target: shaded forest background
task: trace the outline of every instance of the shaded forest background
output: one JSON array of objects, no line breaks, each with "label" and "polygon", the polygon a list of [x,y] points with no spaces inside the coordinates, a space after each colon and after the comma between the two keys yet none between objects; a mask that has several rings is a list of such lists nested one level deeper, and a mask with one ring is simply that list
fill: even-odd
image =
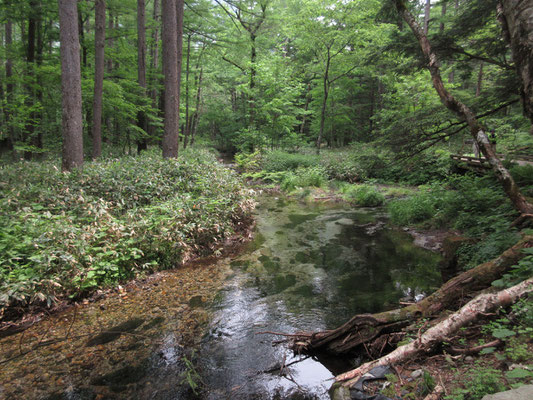
[{"label": "shaded forest background", "polygon": [[[248,151],[259,148],[283,148],[292,151],[310,146],[333,148],[379,142],[379,152],[390,151],[401,158],[417,154],[437,144],[442,150],[471,152],[472,143],[464,141],[466,124],[442,106],[432,84],[416,39],[390,2],[378,1],[186,1],[184,3],[180,93],[180,140],[182,148],[209,140],[220,150],[229,152]],[[164,92],[161,56],[161,1],[78,1],[78,16],[81,53],[84,147],[87,158],[100,156],[95,131],[101,130],[104,155],[130,154],[160,143],[163,133]],[[498,151],[527,152],[532,140],[519,100],[520,83],[497,14],[497,0],[452,1],[411,3],[441,62],[441,68],[447,87],[479,116],[486,129],[498,141]],[[56,1],[33,0],[20,2],[3,1],[0,9],[1,27],[0,142],[6,157],[37,159],[57,154],[61,148],[61,100],[58,9]],[[95,118],[98,68],[98,49],[104,50],[102,116]],[[105,26],[97,15],[105,10]],[[98,45],[105,34],[105,46]]]}]

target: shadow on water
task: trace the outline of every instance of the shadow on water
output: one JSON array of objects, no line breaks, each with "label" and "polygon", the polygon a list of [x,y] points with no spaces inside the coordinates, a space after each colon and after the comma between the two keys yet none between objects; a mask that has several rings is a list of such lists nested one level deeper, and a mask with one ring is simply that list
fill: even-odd
[{"label": "shadow on water", "polygon": [[[382,211],[354,209],[345,205],[303,204],[265,195],[256,212],[258,223],[255,239],[240,256],[207,266],[183,268],[163,274],[161,278],[124,294],[113,296],[75,312],[64,313],[31,328],[23,335],[19,334],[0,340],[0,361],[10,359],[0,367],[0,398],[97,399],[327,399],[332,376],[348,368],[355,360],[302,358],[291,354],[281,346],[271,344],[280,338],[268,332],[290,332],[334,328],[356,313],[375,312],[397,306],[399,298],[430,293],[440,284],[436,267],[439,256],[414,246],[409,235],[388,228]],[[22,356],[18,356],[22,350],[35,349]]]}]

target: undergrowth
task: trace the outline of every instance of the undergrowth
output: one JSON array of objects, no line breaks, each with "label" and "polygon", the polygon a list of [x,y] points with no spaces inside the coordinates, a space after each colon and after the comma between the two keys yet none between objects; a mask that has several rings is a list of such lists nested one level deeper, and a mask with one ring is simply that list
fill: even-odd
[{"label": "undergrowth", "polygon": [[19,163],[0,166],[0,320],[8,306],[36,303],[52,303],[60,298],[75,298],[103,286],[107,286],[142,273],[173,267],[195,255],[203,255],[218,250],[225,239],[233,233],[236,225],[243,223],[253,205],[248,193],[243,190],[242,182],[235,173],[219,165],[213,155],[205,151],[183,153],[179,159],[163,159],[155,154],[104,160],[85,164],[84,169],[62,174],[56,162]]}]

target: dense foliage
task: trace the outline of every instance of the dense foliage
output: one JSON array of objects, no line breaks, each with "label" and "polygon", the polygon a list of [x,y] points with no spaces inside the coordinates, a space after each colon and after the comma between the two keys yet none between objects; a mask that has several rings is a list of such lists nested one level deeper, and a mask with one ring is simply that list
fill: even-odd
[{"label": "dense foliage", "polygon": [[58,298],[76,297],[102,286],[106,286],[151,271],[173,267],[196,255],[203,255],[219,251],[224,241],[245,221],[253,203],[236,174],[217,163],[213,155],[205,151],[188,152],[179,160],[165,160],[151,153],[135,158],[108,159],[88,164],[85,169],[69,173],[61,173],[55,163],[19,163],[0,167],[0,309],[9,305],[45,302],[51,303]]}]

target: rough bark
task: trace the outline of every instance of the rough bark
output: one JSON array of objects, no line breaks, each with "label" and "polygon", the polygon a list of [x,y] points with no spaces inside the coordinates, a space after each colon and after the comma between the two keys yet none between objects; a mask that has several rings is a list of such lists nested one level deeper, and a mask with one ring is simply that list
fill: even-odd
[{"label": "rough bark", "polygon": [[516,70],[521,82],[521,95],[524,113],[533,123],[533,4],[531,1],[515,0],[501,0],[498,8],[505,38],[510,45]]},{"label": "rough bark", "polygon": [[162,153],[164,158],[172,158],[178,156],[179,114],[179,93],[178,70],[178,21],[176,0],[162,0],[162,33],[163,55],[163,68],[165,92],[164,95],[164,134],[162,144]]},{"label": "rough bark", "polygon": [[68,171],[82,166],[83,162],[82,102],[81,89],[80,47],[78,32],[77,5],[77,0],[59,0],[60,45],[61,61],[62,105],[62,132],[63,136],[62,157],[62,169]]},{"label": "rough bark", "polygon": [[520,250],[524,248],[533,247],[533,236],[527,236],[494,260],[484,263],[455,277],[447,282],[436,292],[418,303],[401,308],[376,314],[364,314],[355,316],[337,329],[311,333],[297,333],[292,340],[291,346],[296,352],[309,353],[320,351],[336,354],[341,354],[358,350],[366,344],[378,340],[380,348],[395,342],[395,334],[410,323],[413,319],[423,317],[430,318],[455,305],[471,294],[489,287],[491,283],[499,278],[521,259],[526,255]]},{"label": "rough bark", "polygon": [[489,141],[484,128],[479,122],[472,110],[463,103],[454,97],[445,87],[441,77],[439,64],[437,55],[433,50],[429,41],[419,24],[407,8],[405,4],[405,0],[393,0],[399,13],[409,26],[420,44],[421,49],[426,59],[427,66],[432,78],[433,85],[439,96],[443,104],[450,110],[466,121],[469,127],[471,134],[478,144],[482,152],[487,159],[507,195],[517,210],[524,214],[529,214],[533,213],[533,206],[524,197],[510,174],[496,155],[493,147]]},{"label": "rough bark", "polygon": [[366,363],[355,369],[339,375],[335,378],[337,382],[343,382],[343,386],[351,386],[356,383],[359,378],[366,373],[377,366],[397,364],[406,360],[431,351],[440,343],[445,340],[448,336],[482,316],[500,307],[505,307],[511,305],[521,297],[533,291],[533,277],[512,287],[493,294],[481,294],[461,308],[461,309],[429,329],[417,339],[410,343],[399,347],[395,350],[385,356],[373,361]]},{"label": "rough bark", "polygon": [[103,85],[105,61],[105,24],[106,8],[104,0],[96,0],[95,5],[95,69],[94,86],[93,109],[92,138],[92,155],[93,159],[100,157],[102,152],[102,118],[103,96]]},{"label": "rough bark", "polygon": [[[141,94],[143,98],[146,94],[146,44],[145,11],[145,0],[137,0],[137,30],[138,40],[137,44],[138,54],[138,83],[141,89]],[[148,131],[146,114],[143,110],[139,110],[137,116],[137,126],[145,132]],[[147,149],[147,139],[143,137],[137,140],[137,149],[139,153]]]},{"label": "rough bark", "polygon": [[[150,94],[152,101],[152,108],[157,110],[158,106],[158,97],[157,86],[158,80],[155,76],[156,71],[158,71],[159,67],[159,23],[160,15],[159,0],[154,0],[153,13],[154,26],[152,34],[151,57],[151,64],[152,74],[154,77],[151,83],[152,87]],[[156,129],[151,123],[149,126],[150,133],[154,136]]]}]

